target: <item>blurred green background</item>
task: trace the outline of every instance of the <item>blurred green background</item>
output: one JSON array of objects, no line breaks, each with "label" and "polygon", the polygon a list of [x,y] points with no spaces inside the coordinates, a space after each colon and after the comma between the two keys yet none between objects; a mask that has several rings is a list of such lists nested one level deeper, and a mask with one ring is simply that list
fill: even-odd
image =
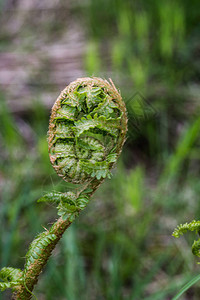
[{"label": "blurred green background", "polygon": [[[170,300],[183,285],[200,272],[200,267],[191,252],[191,246],[196,234],[189,234],[176,241],[171,235],[177,224],[200,218],[200,85],[200,0],[184,1],[134,0],[43,0],[0,0],[0,192],[0,266],[23,267],[25,253],[34,236],[43,230],[42,226],[48,227],[56,218],[56,210],[53,206],[35,203],[46,192],[54,190],[66,191],[68,187],[54,172],[49,162],[46,137],[50,109],[62,89],[73,80],[82,76],[96,76],[112,79],[120,91],[127,105],[129,120],[129,131],[122,155],[111,180],[107,180],[95,195],[92,201],[63,237],[40,278],[35,293],[40,300],[142,300]],[[200,282],[182,296],[181,300],[200,300]],[[0,293],[0,300],[10,299],[10,292]]]}]

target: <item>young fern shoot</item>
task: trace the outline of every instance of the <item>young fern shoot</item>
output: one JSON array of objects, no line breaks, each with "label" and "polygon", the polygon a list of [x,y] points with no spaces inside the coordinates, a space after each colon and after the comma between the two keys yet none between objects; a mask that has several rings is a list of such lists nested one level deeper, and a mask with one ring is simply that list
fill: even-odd
[{"label": "young fern shoot", "polygon": [[94,192],[104,180],[106,178],[111,176],[110,172],[120,154],[126,137],[127,123],[126,108],[120,94],[111,80],[109,82],[100,78],[79,78],[68,86],[63,90],[53,106],[49,126],[48,136],[49,154],[51,163],[59,176],[64,180],[73,184],[77,187],[75,192],[69,191],[65,193],[53,192],[47,194],[37,201],[42,202],[53,202],[57,204],[59,218],[55,222],[50,229],[45,231],[37,236],[30,245],[26,257],[25,265],[23,270],[8,267],[4,268],[0,271],[0,288],[2,291],[10,287],[13,291],[13,299],[31,299],[33,289],[42,270],[56,245],[65,231],[86,206]]},{"label": "young fern shoot", "polygon": [[[176,238],[178,238],[182,235],[189,231],[195,231],[198,236],[200,235],[200,221],[199,221],[194,220],[189,223],[181,224],[175,229],[172,235]],[[192,252],[194,256],[200,257],[200,237],[198,240],[194,240],[192,247]]]}]

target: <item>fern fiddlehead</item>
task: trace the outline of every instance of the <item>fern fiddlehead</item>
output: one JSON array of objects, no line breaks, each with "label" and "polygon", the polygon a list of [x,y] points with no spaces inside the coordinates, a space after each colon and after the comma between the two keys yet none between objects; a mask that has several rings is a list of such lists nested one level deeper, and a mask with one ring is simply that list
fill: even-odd
[{"label": "fern fiddlehead", "polygon": [[75,81],[62,92],[53,107],[52,112],[49,129],[49,135],[48,139],[49,145],[50,160],[58,175],[68,182],[77,183],[84,183],[94,177],[100,179],[109,176],[110,168],[115,161],[121,149],[124,139],[124,135],[126,130],[125,109],[117,90],[106,81],[99,78],[83,78]]},{"label": "fern fiddlehead", "polygon": [[[181,224],[175,229],[172,235],[176,238],[178,238],[182,235],[189,231],[195,231],[199,236],[200,234],[200,221],[199,221],[194,220],[189,223]],[[194,256],[200,257],[200,237],[198,240],[194,240],[192,247],[192,252]]]},{"label": "fern fiddlehead", "polygon": [[126,108],[121,96],[110,79],[110,82],[99,78],[80,78],[73,82],[63,90],[53,106],[49,124],[48,139],[50,161],[58,175],[68,182],[70,182],[78,186],[75,192],[60,193],[56,192],[49,193],[38,200],[41,202],[55,202],[57,205],[59,218],[51,227],[50,229],[38,235],[31,244],[26,255],[26,259],[25,266],[23,271],[12,268],[3,268],[0,272],[0,287],[3,291],[6,288],[12,288],[14,292],[14,299],[31,299],[34,286],[37,283],[38,277],[56,245],[65,231],[79,214],[86,206],[90,198],[106,177],[110,178],[110,171],[121,152],[126,137],[127,125]]}]

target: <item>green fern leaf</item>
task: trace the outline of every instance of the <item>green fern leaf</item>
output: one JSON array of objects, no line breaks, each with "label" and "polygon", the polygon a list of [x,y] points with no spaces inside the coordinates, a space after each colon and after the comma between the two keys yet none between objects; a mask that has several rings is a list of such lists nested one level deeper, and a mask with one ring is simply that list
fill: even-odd
[{"label": "green fern leaf", "polygon": [[195,240],[192,246],[192,252],[195,256],[200,257],[200,239],[196,241]]},{"label": "green fern leaf", "polygon": [[117,119],[113,120],[114,119],[106,119],[106,117],[102,115],[98,117],[98,116],[96,113],[93,118],[91,117],[93,116],[89,115],[86,117],[82,117],[80,121],[75,122],[76,134],[77,138],[78,137],[82,134],[90,129],[94,128],[98,128],[105,131],[112,136],[116,137],[118,133],[119,123]]},{"label": "green fern leaf", "polygon": [[44,195],[44,196],[37,200],[37,202],[45,202],[54,203],[58,203],[60,202],[62,197],[62,193],[60,192],[51,192]]},{"label": "green fern leaf", "polygon": [[47,231],[45,231],[37,236],[30,245],[29,249],[26,255],[26,261],[24,271],[25,273],[34,262],[39,259],[42,258],[43,254],[45,251],[45,250],[51,242],[56,240],[56,238],[57,238],[55,234],[52,234]]},{"label": "green fern leaf", "polygon": [[198,231],[196,232],[200,231],[200,221],[193,220],[193,221],[189,223],[181,224],[178,226],[177,227],[174,231],[172,235],[177,238],[178,238],[182,235],[188,231]]},{"label": "green fern leaf", "polygon": [[0,290],[3,291],[8,288],[13,288],[19,285],[23,279],[22,277],[23,273],[20,269],[18,269],[10,267],[5,267],[1,269],[0,274],[0,280],[1,280],[4,282],[0,282]]}]

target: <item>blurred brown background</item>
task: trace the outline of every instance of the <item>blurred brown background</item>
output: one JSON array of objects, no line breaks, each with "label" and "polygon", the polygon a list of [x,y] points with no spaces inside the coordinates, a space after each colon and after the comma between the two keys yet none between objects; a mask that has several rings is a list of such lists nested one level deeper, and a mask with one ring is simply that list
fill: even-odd
[{"label": "blurred brown background", "polygon": [[[102,300],[167,300],[176,295],[183,285],[199,273],[198,259],[192,256],[191,247],[196,234],[189,234],[177,241],[171,235],[176,225],[199,218],[200,214],[199,196],[200,192],[199,176],[200,172],[200,86],[200,44],[199,40],[200,24],[200,5],[198,0],[188,1],[92,0],[72,1],[0,0],[0,200],[0,267],[9,266],[23,268],[25,253],[34,237],[56,218],[56,208],[50,205],[38,204],[36,200],[50,190],[65,191],[69,188],[54,172],[49,162],[46,138],[50,109],[62,89],[72,81],[81,76],[99,76],[107,79],[111,77],[120,90],[127,106],[129,119],[127,140],[122,155],[111,180],[107,180],[94,197],[92,202],[65,234],[44,271],[34,292],[39,299]],[[198,282],[179,298],[185,300],[199,300],[200,294]],[[10,291],[0,293],[0,299],[10,299]]]}]

